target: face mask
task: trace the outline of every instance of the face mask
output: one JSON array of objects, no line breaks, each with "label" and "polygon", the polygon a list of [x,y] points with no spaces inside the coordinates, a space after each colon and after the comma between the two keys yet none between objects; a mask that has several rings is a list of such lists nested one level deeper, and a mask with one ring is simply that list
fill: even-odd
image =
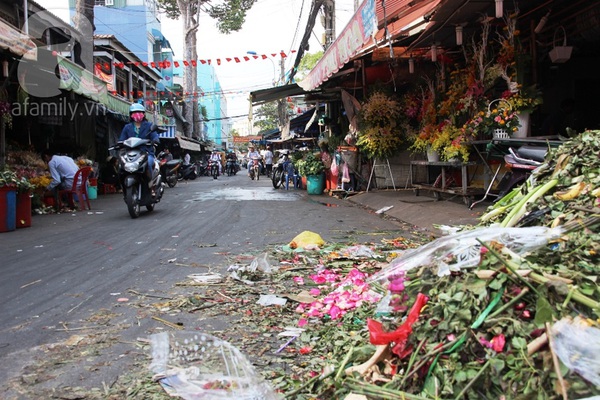
[{"label": "face mask", "polygon": [[144,114],[142,113],[136,112],[132,114],[131,117],[135,122],[141,122],[143,120],[144,116]]}]

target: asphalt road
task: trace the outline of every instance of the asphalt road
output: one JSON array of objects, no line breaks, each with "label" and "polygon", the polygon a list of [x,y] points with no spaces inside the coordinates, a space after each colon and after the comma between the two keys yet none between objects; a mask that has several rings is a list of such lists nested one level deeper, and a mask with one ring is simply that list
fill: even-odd
[{"label": "asphalt road", "polygon": [[[120,194],[104,195],[92,201],[92,211],[33,216],[32,227],[0,234],[1,271],[0,288],[0,384],[5,385],[11,379],[31,372],[33,363],[53,348],[52,344],[65,342],[77,334],[102,333],[105,326],[122,327],[104,351],[105,365],[111,365],[90,377],[75,365],[69,366],[74,370],[55,374],[46,385],[97,385],[111,380],[110,374],[118,375],[125,366],[120,355],[133,351],[131,342],[148,335],[160,324],[124,301],[142,293],[158,299],[172,295],[176,283],[186,279],[189,274],[208,271],[224,273],[236,255],[248,255],[248,263],[267,246],[289,243],[300,231],[308,230],[318,233],[328,242],[364,243],[379,240],[372,233],[406,229],[401,223],[383,218],[349,202],[326,196],[310,196],[299,190],[275,190],[267,178],[252,182],[243,171],[232,177],[222,176],[217,180],[207,177],[180,183],[174,188],[167,188],[162,201],[149,213],[144,210],[139,218],[131,219]],[[206,329],[216,329],[225,319],[212,321]],[[0,398],[11,398],[5,386],[0,391]]]}]

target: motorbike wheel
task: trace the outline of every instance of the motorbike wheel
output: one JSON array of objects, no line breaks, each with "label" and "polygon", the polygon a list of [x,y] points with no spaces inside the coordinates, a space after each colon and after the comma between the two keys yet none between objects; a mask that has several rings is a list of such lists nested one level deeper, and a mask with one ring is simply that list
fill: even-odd
[{"label": "motorbike wheel", "polygon": [[166,178],[166,182],[169,187],[172,188],[176,186],[178,180],[176,176],[174,175],[170,175]]},{"label": "motorbike wheel", "polygon": [[213,179],[218,179],[218,168],[214,167],[212,169],[212,175]]},{"label": "motorbike wheel", "polygon": [[146,205],[146,207],[147,211],[151,212],[152,210],[153,212],[155,204],[153,203],[151,204]]},{"label": "motorbike wheel", "polygon": [[131,187],[127,187],[125,190],[125,201],[127,205],[128,211],[132,219],[139,217],[140,213],[140,207],[138,199],[138,193],[137,188]]},{"label": "motorbike wheel", "polygon": [[272,178],[273,187],[276,189],[278,189],[283,183],[283,171],[279,169],[273,171]]},{"label": "motorbike wheel", "polygon": [[257,182],[259,180],[260,172],[260,171],[258,168],[255,172]]}]

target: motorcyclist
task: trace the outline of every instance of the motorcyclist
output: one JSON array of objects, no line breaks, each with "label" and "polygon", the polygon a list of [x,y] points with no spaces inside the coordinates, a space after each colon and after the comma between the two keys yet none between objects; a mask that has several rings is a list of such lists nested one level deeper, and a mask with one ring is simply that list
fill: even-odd
[{"label": "motorcyclist", "polygon": [[222,173],[222,166],[221,157],[220,153],[216,150],[213,150],[209,160],[213,162],[217,163],[219,171],[219,175],[223,174]]},{"label": "motorcyclist", "polygon": [[145,115],[145,107],[139,103],[134,103],[130,106],[129,111],[131,122],[125,125],[119,138],[119,142],[122,142],[129,138],[134,137],[151,140],[152,144],[145,145],[140,148],[148,153],[148,162],[147,175],[149,186],[151,186],[152,180],[152,174],[154,163],[154,144],[159,144],[160,140],[157,132],[153,128],[153,124],[146,120]]},{"label": "motorcyclist", "polygon": [[256,159],[260,159],[261,157],[259,152],[254,149],[256,148],[252,145],[251,144],[248,148],[248,152],[247,156],[248,160],[248,176],[250,176],[250,171],[252,167],[254,161],[252,160]]},{"label": "motorcyclist", "polygon": [[232,161],[231,162],[233,163],[234,167],[234,172],[237,171],[237,156],[233,150],[229,150],[226,156],[226,162]]}]

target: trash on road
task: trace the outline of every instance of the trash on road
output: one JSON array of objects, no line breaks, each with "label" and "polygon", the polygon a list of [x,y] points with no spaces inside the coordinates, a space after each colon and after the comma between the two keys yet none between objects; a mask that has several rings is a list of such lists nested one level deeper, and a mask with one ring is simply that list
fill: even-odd
[{"label": "trash on road", "polygon": [[149,368],[154,374],[154,380],[159,382],[165,391],[171,396],[178,396],[186,400],[205,398],[207,399],[272,400],[280,399],[273,390],[263,379],[244,355],[235,347],[227,342],[208,334],[186,331],[164,332],[152,335],[150,339],[152,347],[152,362]]}]

